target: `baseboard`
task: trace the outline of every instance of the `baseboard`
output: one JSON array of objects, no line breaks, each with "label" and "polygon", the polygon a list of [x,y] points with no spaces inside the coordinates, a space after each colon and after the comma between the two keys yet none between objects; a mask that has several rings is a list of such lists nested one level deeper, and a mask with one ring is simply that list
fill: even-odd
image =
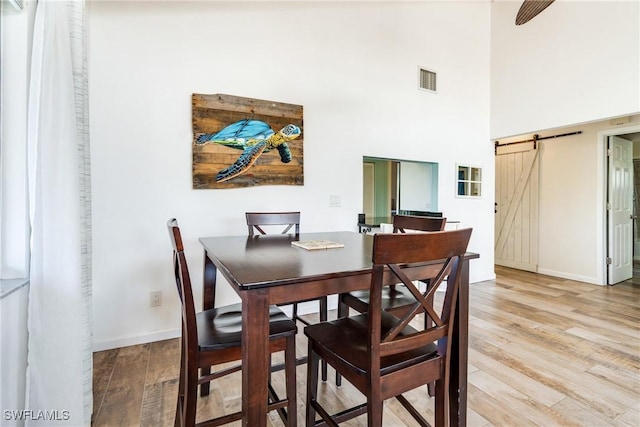
[{"label": "baseboard", "polygon": [[93,350],[94,352],[135,345],[164,340],[180,337],[180,328],[172,329],[154,332],[152,333],[133,336],[122,337],[109,340],[99,341],[94,341],[93,346]]},{"label": "baseboard", "polygon": [[538,266],[535,264],[527,263],[523,263],[505,260],[496,260],[494,265],[510,268],[518,269],[536,273],[538,270]]},{"label": "baseboard", "polygon": [[564,272],[556,271],[542,268],[538,268],[538,273],[541,274],[561,278],[592,284],[597,285],[604,285],[599,282],[597,278],[593,277],[584,276],[576,275]]}]

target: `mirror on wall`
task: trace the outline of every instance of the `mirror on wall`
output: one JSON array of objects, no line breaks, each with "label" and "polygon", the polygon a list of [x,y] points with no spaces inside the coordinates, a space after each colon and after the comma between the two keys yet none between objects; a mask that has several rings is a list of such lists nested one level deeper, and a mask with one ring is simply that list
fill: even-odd
[{"label": "mirror on wall", "polygon": [[364,156],[363,161],[363,212],[367,218],[377,217],[382,218],[398,213],[421,215],[432,214],[437,215],[438,207],[438,163],[428,162],[372,157]]}]

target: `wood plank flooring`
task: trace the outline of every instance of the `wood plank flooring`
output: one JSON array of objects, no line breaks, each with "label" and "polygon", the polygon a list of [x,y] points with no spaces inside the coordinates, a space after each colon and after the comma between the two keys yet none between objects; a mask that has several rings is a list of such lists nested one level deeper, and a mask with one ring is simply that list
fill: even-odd
[{"label": "wood plank flooring", "polygon": [[[497,280],[471,284],[468,410],[468,426],[640,426],[640,284],[632,280],[614,286],[604,287],[504,268],[496,267]],[[178,340],[174,339],[94,353],[94,426],[173,426],[177,386],[179,351]],[[232,412],[241,406],[239,373],[213,383],[211,395],[199,401],[200,416],[206,417],[208,413]],[[328,382],[321,384],[321,392],[336,410],[365,400],[349,383],[337,388],[331,370]],[[384,426],[415,426],[413,420],[395,400],[385,402]],[[407,397],[431,419],[433,415],[432,403],[423,387],[411,392]],[[306,369],[304,364],[298,368],[298,425],[304,425],[304,409]],[[307,352],[304,336],[301,332],[297,338],[298,354]],[[273,375],[277,390],[284,390],[283,377],[280,372]],[[366,426],[366,417],[359,417],[344,426]],[[271,426],[283,425],[274,413],[268,420]]]}]

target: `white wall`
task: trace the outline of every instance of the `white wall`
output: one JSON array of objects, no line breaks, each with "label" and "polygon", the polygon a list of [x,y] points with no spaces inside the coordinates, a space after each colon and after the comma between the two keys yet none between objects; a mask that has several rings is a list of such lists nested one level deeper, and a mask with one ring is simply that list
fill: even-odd
[{"label": "white wall", "polygon": [[515,27],[515,17],[521,2],[500,0],[492,2],[491,13],[491,136],[497,138],[632,114],[640,112],[640,1],[574,1],[558,0],[529,22]]},{"label": "white wall", "polygon": [[[482,256],[472,264],[471,281],[493,278],[493,197],[476,200],[455,199],[455,162],[483,166],[487,195],[493,192],[493,151],[489,138],[489,4],[485,2],[420,3],[372,2],[329,3],[319,2],[93,2],[90,6],[90,81],[93,197],[93,251],[94,337],[96,350],[177,334],[178,304],[171,272],[169,243],[165,223],[172,215],[180,219],[194,283],[201,283],[202,253],[197,236],[247,233],[243,213],[248,210],[301,210],[303,231],[332,230],[357,230],[356,219],[362,208],[362,159],[363,155],[439,162],[440,210],[475,230],[469,248]],[[229,94],[304,105],[304,187],[277,186],[227,190],[191,190],[191,93]],[[418,65],[438,71],[438,94],[433,94],[417,89]],[[148,308],[149,291],[162,290],[165,304],[159,308]],[[222,282],[221,304],[237,298]],[[329,208],[329,195],[340,195],[342,207]]]}]

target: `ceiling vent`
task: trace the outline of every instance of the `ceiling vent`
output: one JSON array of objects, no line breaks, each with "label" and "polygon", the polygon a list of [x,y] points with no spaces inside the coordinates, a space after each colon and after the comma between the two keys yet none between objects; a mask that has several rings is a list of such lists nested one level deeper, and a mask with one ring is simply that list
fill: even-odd
[{"label": "ceiling vent", "polygon": [[425,90],[433,92],[437,92],[436,79],[436,73],[421,67],[419,67],[419,88]]}]

